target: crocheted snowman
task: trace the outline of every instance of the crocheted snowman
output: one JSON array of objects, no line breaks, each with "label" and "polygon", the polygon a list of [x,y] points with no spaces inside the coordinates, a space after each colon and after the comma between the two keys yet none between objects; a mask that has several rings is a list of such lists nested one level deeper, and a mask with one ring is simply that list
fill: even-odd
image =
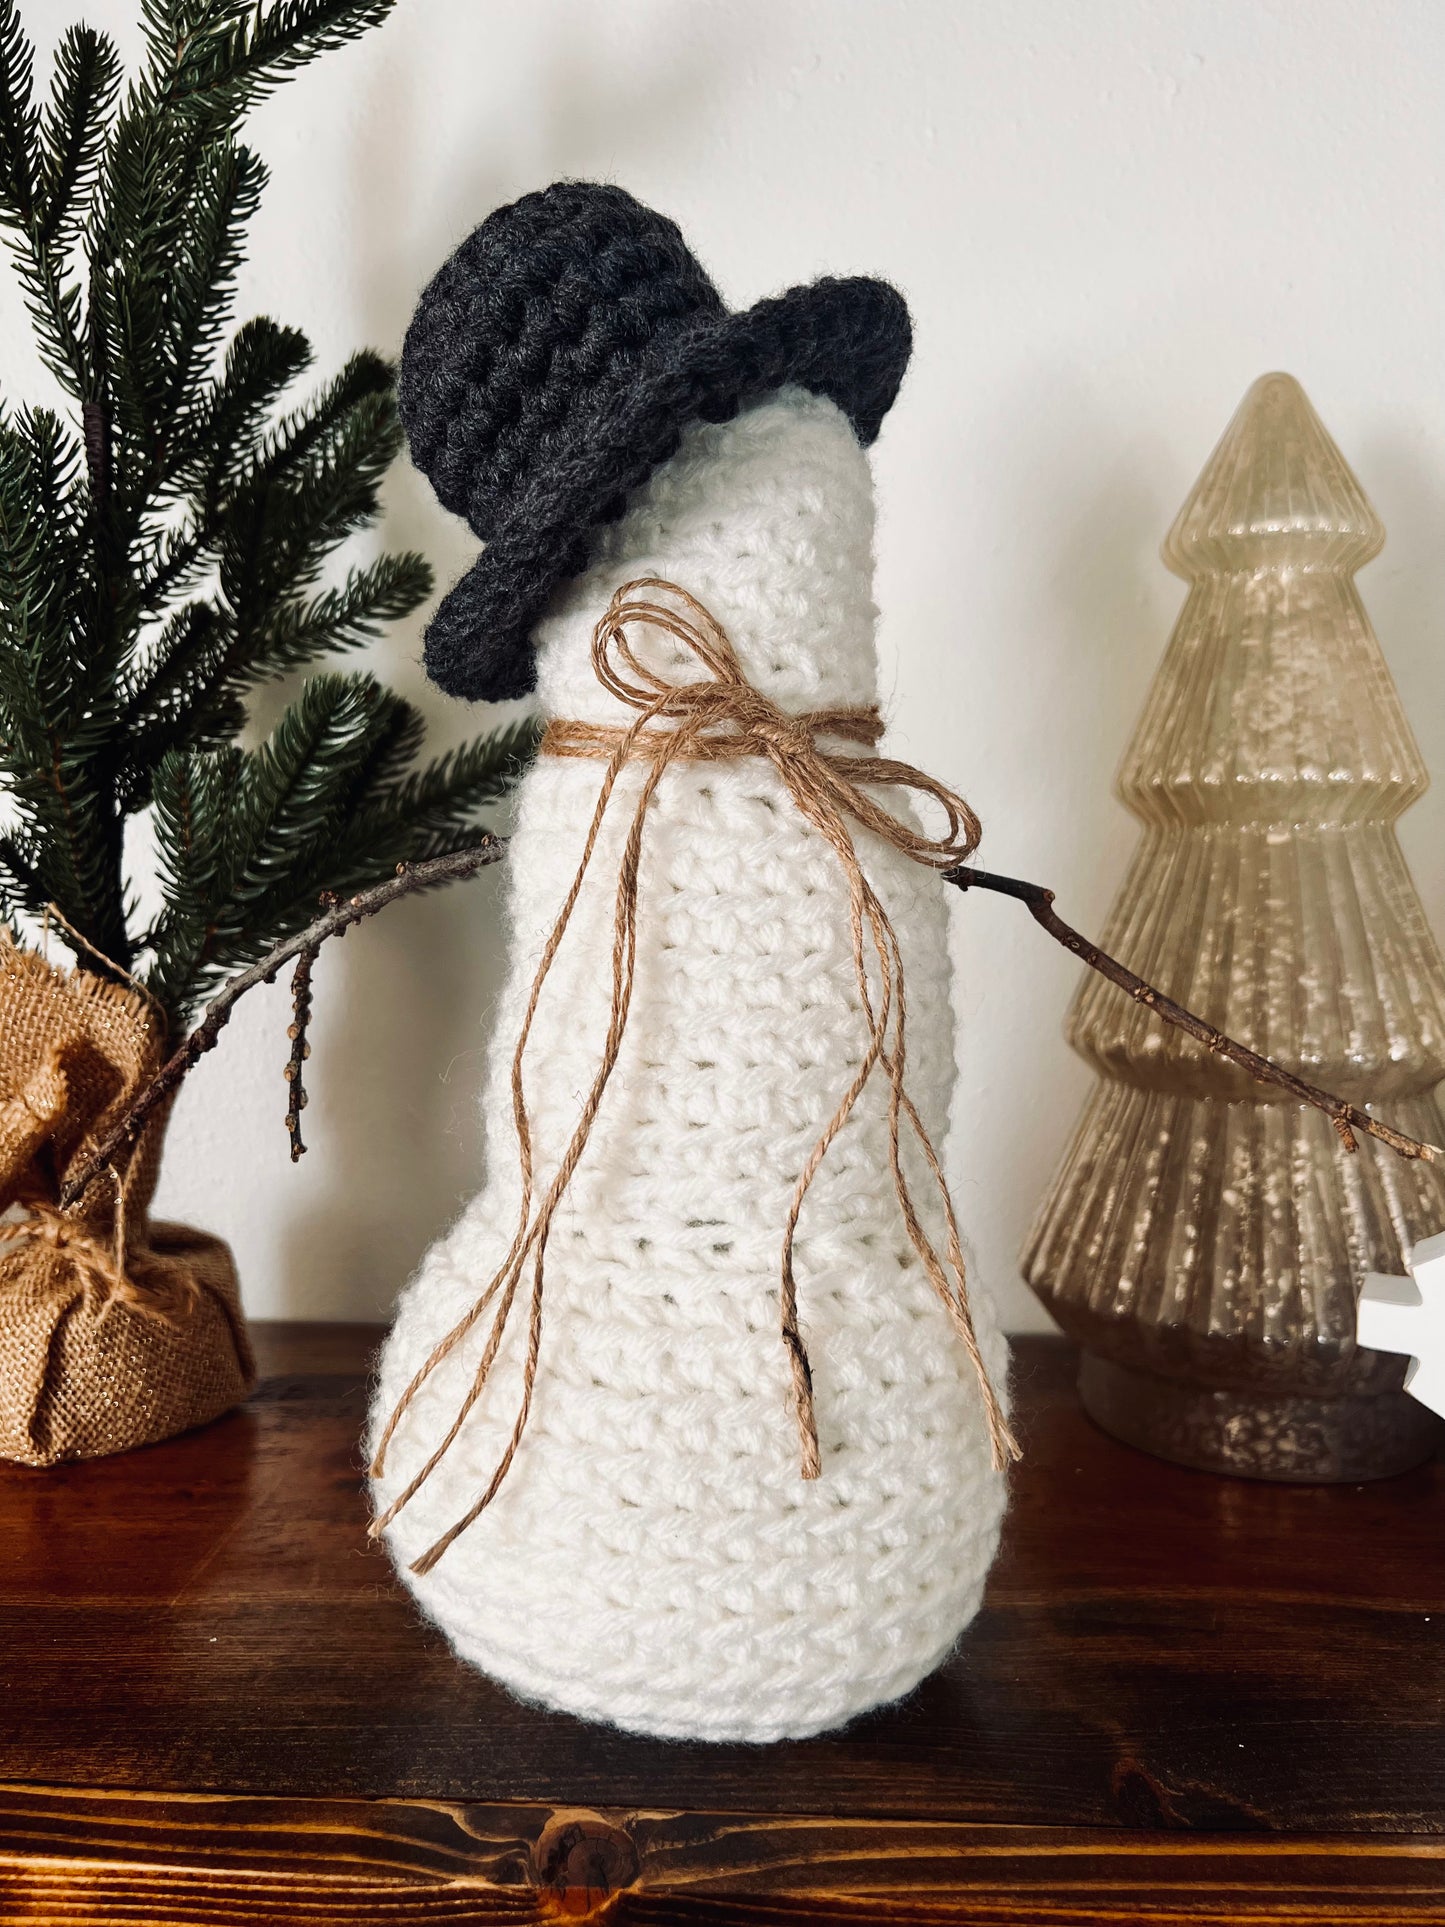
[{"label": "crocheted snowman", "polygon": [[[888,1080],[869,1080],[811,1176],[794,1240],[797,1321],[810,1369],[820,1476],[800,1477],[795,1376],[780,1336],[780,1242],[804,1167],[864,1061],[870,1035],[840,860],[767,757],[679,758],[655,782],[636,871],[635,965],[625,1034],[549,1232],[541,1319],[531,1317],[532,1270],[500,1325],[500,1292],[477,1309],[528,1217],[517,1144],[519,1091],[536,1197],[567,1157],[615,1014],[619,869],[648,764],[623,760],[580,882],[607,757],[542,754],[520,785],[507,882],[512,960],[484,1102],[487,1183],[406,1289],[380,1364],[372,1445],[400,1405],[373,1495],[397,1569],[459,1654],[525,1698],[651,1734],[754,1742],[817,1732],[908,1691],[945,1656],[977,1609],[1005,1502],[976,1369],[904,1225],[892,1163]],[[544,716],[614,737],[638,720],[596,673],[594,630],[623,584],[652,576],[683,586],[725,633],[748,685],[791,718],[876,704],[869,442],[896,389],[910,345],[902,301],[878,282],[824,282],[738,316],[725,311],[672,225],[617,190],[571,183],[494,214],[436,277],[408,337],[401,396],[415,460],[489,544],[428,635],[428,666],[445,687],[490,697],[536,683]],[[861,827],[852,840],[908,970],[907,1093],[935,1147],[943,1140],[954,1071],[944,892],[929,870]],[[671,632],[644,623],[628,633],[638,664],[676,682],[702,673]],[[900,1158],[923,1220],[935,1203],[925,1157],[911,1135]],[[975,1293],[974,1326],[995,1383],[1006,1363],[989,1305]],[[559,914],[575,888],[570,922],[548,958]]]}]

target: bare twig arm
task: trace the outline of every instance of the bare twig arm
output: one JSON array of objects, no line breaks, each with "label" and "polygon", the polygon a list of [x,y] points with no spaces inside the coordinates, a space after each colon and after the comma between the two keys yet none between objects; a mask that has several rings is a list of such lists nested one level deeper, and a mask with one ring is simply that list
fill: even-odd
[{"label": "bare twig arm", "polygon": [[331,904],[309,926],[227,982],[207,1006],[200,1020],[85,1163],[66,1182],[60,1200],[63,1209],[73,1205],[116,1155],[134,1142],[149,1116],[179,1085],[194,1063],[216,1044],[240,997],[257,985],[271,981],[285,964],[315,951],[326,941],[399,899],[472,876],[499,860],[505,851],[505,840],[488,834],[473,848],[399,868],[393,879]]},{"label": "bare twig arm", "polygon": [[1024,903],[1036,921],[1067,949],[1166,1022],[1186,1032],[1213,1053],[1235,1063],[1260,1082],[1275,1085],[1328,1115],[1348,1152],[1358,1149],[1356,1132],[1372,1136],[1405,1158],[1432,1161],[1444,1155],[1441,1148],[1406,1136],[1356,1106],[1306,1081],[1234,1040],[1147,983],[1062,920],[1053,910],[1054,893],[1043,886],[961,865],[944,873],[945,880],[962,890],[980,888],[1010,896]]},{"label": "bare twig arm", "polygon": [[[222,987],[198,1023],[62,1192],[61,1206],[72,1206],[118,1153],[134,1141],[153,1110],[176,1089],[195,1062],[215,1045],[239,998],[260,983],[271,981],[286,963],[313,955],[322,943],[403,897],[474,875],[503,856],[506,840],[490,835],[470,850],[399,868],[397,876],[380,885],[329,905],[312,924]],[[1329,1116],[1347,1151],[1357,1150],[1357,1133],[1368,1134],[1405,1158],[1433,1161],[1445,1156],[1442,1148],[1408,1137],[1337,1096],[1313,1085],[1232,1039],[1143,980],[1057,916],[1051,890],[1033,883],[960,866],[943,873],[945,880],[961,890],[980,888],[1016,898],[1055,940],[1167,1023],[1187,1032],[1209,1050],[1240,1066],[1259,1082],[1273,1084]],[[293,1025],[292,1096],[293,1156],[299,1135],[299,1064],[295,1052],[305,1041],[304,1021],[298,1036]]]}]

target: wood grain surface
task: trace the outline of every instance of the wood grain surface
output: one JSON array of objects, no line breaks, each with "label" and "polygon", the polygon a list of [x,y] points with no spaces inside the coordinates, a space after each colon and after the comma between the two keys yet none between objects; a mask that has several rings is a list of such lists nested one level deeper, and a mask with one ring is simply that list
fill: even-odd
[{"label": "wood grain surface", "polygon": [[362,1327],[258,1327],[263,1382],[250,1407],[197,1434],[125,1457],[42,1472],[0,1466],[0,1856],[0,1921],[7,1923],[621,1919],[1037,1922],[1445,1920],[1445,1465],[1365,1488],[1275,1488],[1178,1471],[1104,1439],[1077,1410],[1069,1353],[1053,1340],[1021,1343],[1015,1375],[1026,1453],[985,1608],[954,1658],[906,1702],[824,1739],[760,1749],[653,1743],[522,1706],[454,1660],[367,1545],[358,1442],[373,1331]]},{"label": "wood grain surface", "polygon": [[967,1922],[1034,1927],[1087,1923],[1277,1920],[1331,1927],[1445,1920],[1445,1844],[1380,1835],[1336,1840],[963,1826],[951,1823],[567,1809],[505,1805],[84,1794],[0,1789],[0,1921],[55,1927],[128,1920],[200,1927],[240,1920],[338,1927],[344,1923],[523,1922],[597,1918],[642,1922],[800,1921]]},{"label": "wood grain surface", "polygon": [[0,1909],[0,1919],[55,1927],[133,1918],[158,1923],[339,1923],[522,1922],[596,1918],[635,1922],[802,1921],[968,1922],[1026,1924],[1206,1921],[1236,1923],[1280,1918],[1328,1927],[1444,1919],[1445,1844],[1379,1836],[1326,1840],[963,1826],[951,1823],[567,1809],[505,1805],[84,1794],[0,1789]]}]

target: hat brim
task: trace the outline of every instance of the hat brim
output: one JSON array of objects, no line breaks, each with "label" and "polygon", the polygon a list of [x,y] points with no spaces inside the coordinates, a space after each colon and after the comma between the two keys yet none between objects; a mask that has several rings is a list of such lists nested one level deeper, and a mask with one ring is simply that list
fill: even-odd
[{"label": "hat brim", "polygon": [[598,531],[622,515],[632,495],[677,451],[684,430],[695,421],[725,421],[768,393],[792,384],[827,397],[844,412],[863,446],[871,445],[897,393],[912,347],[907,303],[891,285],[869,278],[824,279],[761,302],[743,313],[710,315],[669,339],[645,364],[618,403],[569,422],[546,463],[517,495],[477,562],[443,598],[426,629],[424,660],[429,679],[449,694],[472,700],[501,701],[525,696],[536,684],[532,634],[558,587],[588,568]]}]

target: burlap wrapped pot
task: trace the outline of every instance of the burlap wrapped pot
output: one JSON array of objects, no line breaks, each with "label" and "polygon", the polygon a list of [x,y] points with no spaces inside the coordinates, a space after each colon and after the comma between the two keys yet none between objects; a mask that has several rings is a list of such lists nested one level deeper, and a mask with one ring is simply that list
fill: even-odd
[{"label": "burlap wrapped pot", "polygon": [[58,1204],[63,1185],[160,1065],[164,1043],[159,1015],[146,996],[80,969],[62,973],[41,957],[0,939],[0,1290],[0,1457],[38,1466],[116,1453],[205,1424],[244,1398],[254,1380],[233,1259],[225,1242],[187,1227],[150,1221],[166,1115],[156,1113],[124,1166],[92,1183],[80,1203],[65,1211]]}]

